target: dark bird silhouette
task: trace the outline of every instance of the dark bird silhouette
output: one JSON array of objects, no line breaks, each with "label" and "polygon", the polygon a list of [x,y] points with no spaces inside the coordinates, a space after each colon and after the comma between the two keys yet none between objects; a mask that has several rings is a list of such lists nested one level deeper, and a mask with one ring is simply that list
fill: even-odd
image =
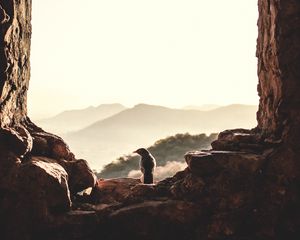
[{"label": "dark bird silhouette", "polygon": [[156,161],[155,159],[148,150],[144,148],[141,148],[133,152],[138,154],[141,156],[140,163],[140,168],[143,174],[143,183],[146,184],[153,184],[154,177],[153,176],[154,170],[156,166]]}]

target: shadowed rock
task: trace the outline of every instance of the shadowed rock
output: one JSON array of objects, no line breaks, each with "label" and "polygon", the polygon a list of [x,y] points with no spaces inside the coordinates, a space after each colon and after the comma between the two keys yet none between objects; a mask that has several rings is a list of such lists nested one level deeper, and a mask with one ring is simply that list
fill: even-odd
[{"label": "shadowed rock", "polygon": [[15,153],[16,155],[23,156],[25,155],[32,150],[33,141],[32,137],[26,128],[22,127],[19,127],[15,129],[10,128],[6,128],[0,129],[0,141],[2,145],[2,148],[6,148],[5,149]]},{"label": "shadowed rock", "polygon": [[123,202],[126,198],[130,193],[132,189],[132,188],[141,183],[139,179],[123,178],[119,178],[117,179],[101,180],[101,179],[97,181],[97,185],[96,186],[93,190],[91,195],[96,202],[107,203]]},{"label": "shadowed rock", "polygon": [[70,194],[68,184],[68,175],[62,166],[53,160],[44,158],[33,157],[30,161],[20,166],[17,172],[17,179],[18,183],[22,189],[24,195],[28,195],[36,199],[34,200],[43,201],[39,204],[44,205],[45,209],[40,210],[47,214],[48,211],[53,210],[65,211],[70,209],[71,205]]},{"label": "shadowed rock", "polygon": [[59,162],[66,170],[69,176],[69,183],[70,191],[73,193],[77,193],[91,187],[91,188],[95,186],[97,180],[95,175],[91,169],[90,168],[86,160],[80,159],[79,160],[67,161],[59,161]]},{"label": "shadowed rock", "polygon": [[189,168],[193,174],[200,176],[207,176],[214,175],[219,173],[223,170],[236,171],[244,173],[254,173],[259,170],[264,162],[265,157],[262,155],[250,153],[242,152],[218,151],[200,151],[198,152],[190,152],[185,155],[185,158]]}]

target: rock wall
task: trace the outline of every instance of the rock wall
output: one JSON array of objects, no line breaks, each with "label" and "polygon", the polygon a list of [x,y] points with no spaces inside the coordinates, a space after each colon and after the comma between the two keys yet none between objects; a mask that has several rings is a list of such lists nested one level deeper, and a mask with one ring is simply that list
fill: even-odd
[{"label": "rock wall", "polygon": [[264,142],[278,144],[276,155],[269,161],[270,173],[279,176],[283,175],[295,181],[300,178],[300,163],[297,156],[299,155],[300,129],[300,59],[300,2],[296,0],[258,0],[258,6],[259,10],[258,29],[257,51],[258,63],[258,76],[259,78],[258,91],[260,98],[259,110],[257,114],[258,125],[257,129],[259,134],[264,137]]},{"label": "rock wall", "polygon": [[0,117],[0,127],[18,125],[25,119],[27,112],[27,93],[30,75],[30,54],[31,32],[31,0],[10,1],[1,1],[0,6],[0,22],[1,26],[0,39]]},{"label": "rock wall", "polygon": [[274,139],[292,142],[299,141],[300,137],[299,125],[300,117],[300,96],[299,92],[300,88],[300,26],[300,5],[298,0],[258,0],[258,6],[259,10],[257,50],[258,64],[258,72],[259,80],[258,91],[260,98],[259,110],[257,114],[258,126],[259,130],[264,134]]},{"label": "rock wall", "polygon": [[27,92],[29,84],[30,72],[31,13],[32,0],[0,0],[0,7],[0,229],[1,239],[31,239],[32,233],[40,230],[42,224],[46,223],[53,214],[67,211],[71,209],[73,196],[78,192],[95,185],[96,178],[85,160],[77,160],[65,142],[59,137],[44,131],[31,122],[27,115]]}]

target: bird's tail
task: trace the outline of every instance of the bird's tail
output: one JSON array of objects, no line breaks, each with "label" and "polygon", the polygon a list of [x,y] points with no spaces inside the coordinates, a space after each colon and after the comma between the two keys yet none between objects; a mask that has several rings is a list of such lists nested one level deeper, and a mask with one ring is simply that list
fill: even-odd
[{"label": "bird's tail", "polygon": [[153,184],[153,173],[151,172],[145,172],[144,175],[144,184]]}]

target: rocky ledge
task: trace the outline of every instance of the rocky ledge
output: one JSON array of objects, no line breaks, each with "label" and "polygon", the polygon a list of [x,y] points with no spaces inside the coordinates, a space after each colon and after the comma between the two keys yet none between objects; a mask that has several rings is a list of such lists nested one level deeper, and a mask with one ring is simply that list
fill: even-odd
[{"label": "rocky ledge", "polygon": [[[72,208],[74,196],[79,192],[84,190],[90,187],[94,187],[96,183],[96,177],[89,167],[86,161],[81,159],[76,159],[69,149],[68,145],[59,137],[45,132],[36,126],[27,119],[23,126],[15,129],[0,129],[0,217],[1,239],[32,239],[32,234],[41,231],[53,216],[70,211]],[[18,226],[16,230],[14,226]]]},{"label": "rocky ledge", "polygon": [[[275,178],[268,170],[270,160],[277,148],[277,143],[273,145],[268,143],[256,152],[254,150],[232,151],[216,150],[192,152],[187,153],[185,157],[188,167],[174,176],[152,185],[142,184],[139,179],[122,178],[116,179],[99,179],[94,187],[87,190],[80,195],[73,195],[71,209],[65,214],[54,212],[48,216],[46,223],[41,228],[46,239],[96,239],[100,238],[113,240],[126,237],[126,239],[233,239],[284,239],[296,239],[299,234],[300,218],[294,210],[299,207],[299,191],[296,183],[288,182],[288,178],[282,174],[281,178]],[[56,196],[68,203],[60,207],[68,210],[69,204],[67,195],[56,192]],[[225,132],[220,135],[219,141],[223,141]],[[61,185],[65,186],[65,180],[62,175]],[[247,139],[253,139],[254,136],[247,135]],[[40,236],[40,232],[36,232],[36,236]],[[237,130],[232,130],[238,135]],[[46,159],[40,159],[43,163]],[[53,165],[54,170],[58,166]]]}]

